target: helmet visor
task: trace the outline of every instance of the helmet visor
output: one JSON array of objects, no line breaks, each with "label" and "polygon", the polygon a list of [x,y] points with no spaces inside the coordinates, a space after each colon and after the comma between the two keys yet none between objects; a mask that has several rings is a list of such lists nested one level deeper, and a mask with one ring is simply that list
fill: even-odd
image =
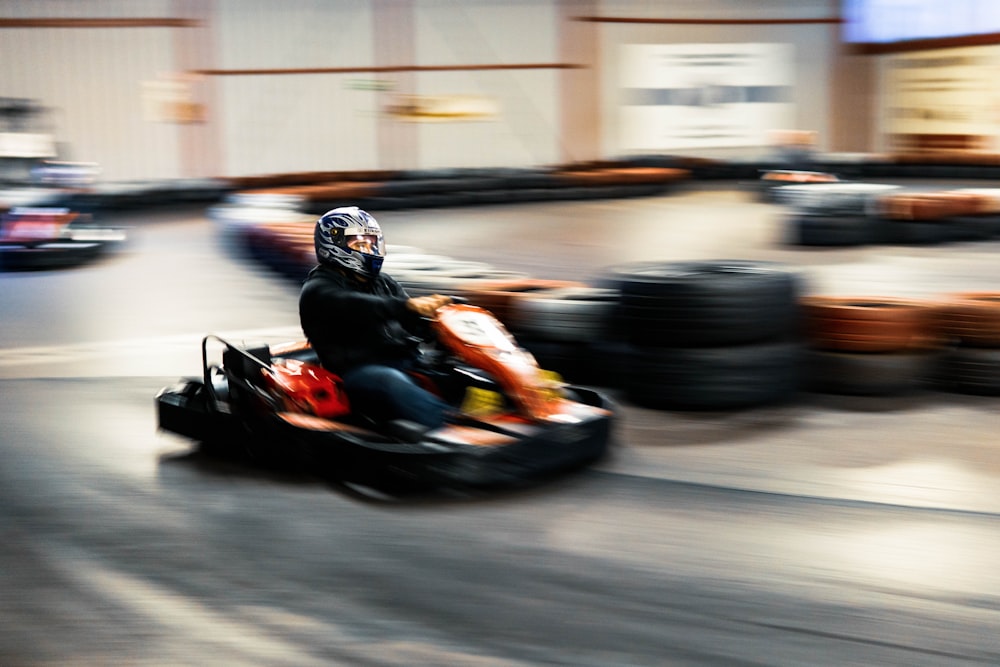
[{"label": "helmet visor", "polygon": [[345,236],[345,245],[348,249],[359,252],[363,254],[371,255],[380,257],[384,256],[385,252],[383,241],[381,235],[369,234],[358,234]]}]

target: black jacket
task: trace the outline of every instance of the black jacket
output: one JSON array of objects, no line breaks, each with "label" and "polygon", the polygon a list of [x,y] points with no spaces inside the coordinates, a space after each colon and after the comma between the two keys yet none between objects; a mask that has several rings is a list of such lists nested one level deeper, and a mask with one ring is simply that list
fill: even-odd
[{"label": "black jacket", "polygon": [[311,270],[304,282],[299,299],[300,321],[304,334],[318,355],[323,366],[334,373],[342,374],[359,365],[416,357],[417,353],[417,337],[422,321],[420,316],[406,307],[408,296],[403,287],[384,273],[371,280],[361,280],[352,274],[319,264]]}]

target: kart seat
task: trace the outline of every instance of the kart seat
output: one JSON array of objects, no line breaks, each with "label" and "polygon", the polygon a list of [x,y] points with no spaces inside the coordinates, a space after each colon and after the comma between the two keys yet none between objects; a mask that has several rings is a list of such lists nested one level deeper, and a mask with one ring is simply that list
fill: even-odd
[{"label": "kart seat", "polygon": [[270,366],[272,359],[268,344],[254,344],[240,348],[227,347],[222,356],[223,366],[232,373],[244,378],[255,378],[260,377],[260,364],[253,361],[255,359]]}]

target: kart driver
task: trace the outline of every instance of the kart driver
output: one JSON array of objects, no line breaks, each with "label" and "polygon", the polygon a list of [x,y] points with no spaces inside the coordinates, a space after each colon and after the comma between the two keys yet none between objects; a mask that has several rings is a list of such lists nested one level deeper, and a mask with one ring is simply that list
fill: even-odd
[{"label": "kart driver", "polygon": [[299,298],[300,322],[305,335],[326,369],[340,376],[353,408],[372,419],[389,421],[404,420],[430,428],[440,426],[453,408],[437,396],[421,387],[406,372],[419,357],[417,332],[423,318],[432,316],[439,307],[451,302],[451,297],[440,295],[410,297],[399,283],[381,271],[386,251],[380,226],[373,216],[355,206],[333,208],[317,220],[314,232],[314,245],[318,262],[305,279]]}]

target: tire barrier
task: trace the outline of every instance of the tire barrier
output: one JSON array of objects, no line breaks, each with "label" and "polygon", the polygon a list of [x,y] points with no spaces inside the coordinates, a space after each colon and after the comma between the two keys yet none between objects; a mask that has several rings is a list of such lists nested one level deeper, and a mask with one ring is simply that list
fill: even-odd
[{"label": "tire barrier", "polygon": [[957,218],[975,215],[981,210],[981,198],[977,195],[955,190],[944,190],[927,192],[896,192],[879,199],[873,214],[885,222],[884,242],[908,245],[929,245],[962,240],[961,230],[956,222]]},{"label": "tire barrier", "polygon": [[840,180],[836,175],[824,172],[780,169],[763,171],[758,182],[758,199],[766,202],[779,201],[779,197],[785,186],[792,184],[824,184],[835,183]]},{"label": "tire barrier", "polygon": [[897,186],[879,186],[875,184],[845,184],[801,186],[785,186],[777,189],[775,199],[797,209],[787,220],[786,242],[794,245],[811,246],[848,246],[872,244],[925,245],[989,240],[1000,236],[1000,190],[966,188],[945,190],[917,191]]},{"label": "tire barrier", "polygon": [[685,179],[689,173],[682,169],[659,167],[617,167],[599,166],[595,168],[584,167],[559,169],[553,171],[552,177],[556,184],[570,187],[579,186],[591,187],[600,186],[614,186],[638,184],[657,185],[667,185]]},{"label": "tire barrier", "polygon": [[878,242],[881,238],[877,221],[864,215],[808,214],[803,213],[790,218],[787,224],[787,242],[793,245],[810,246],[842,247],[866,245]]},{"label": "tire barrier", "polygon": [[137,210],[188,204],[210,204],[219,202],[234,191],[227,179],[218,178],[187,178],[183,179],[159,179],[98,183],[89,186],[62,190],[57,188],[52,191],[58,193],[56,205],[93,213],[117,210]]},{"label": "tire barrier", "polygon": [[990,348],[956,347],[948,350],[940,358],[935,377],[936,384],[943,390],[957,393],[977,395],[994,396],[1000,395],[1000,348]]},{"label": "tire barrier", "polygon": [[1000,292],[966,292],[946,295],[937,309],[935,324],[936,330],[946,341],[948,346],[938,365],[935,381],[943,389],[960,393],[988,395],[1000,395]]},{"label": "tire barrier", "polygon": [[902,245],[936,245],[948,243],[957,240],[950,220],[944,219],[905,219],[881,218],[883,232],[880,242],[887,244]]},{"label": "tire barrier", "polygon": [[866,353],[842,352],[811,348],[807,348],[804,358],[806,388],[817,393],[856,396],[897,396],[909,393],[923,386],[930,378],[938,356],[931,350],[903,351],[888,353]]},{"label": "tire barrier", "polygon": [[883,221],[870,214],[879,197],[901,186],[840,182],[808,185],[787,185],[774,188],[773,201],[791,207],[795,211],[787,220],[786,242],[790,245],[840,247],[865,245],[884,242]]},{"label": "tire barrier", "polygon": [[965,292],[946,295],[937,309],[935,320],[935,326],[940,335],[946,338],[953,344],[974,347],[1000,348],[1000,292]]},{"label": "tire barrier", "polygon": [[678,262],[643,262],[608,268],[598,278],[597,285],[619,290],[621,297],[618,328],[625,332],[626,340],[634,345],[654,347],[673,346],[716,346],[758,342],[794,333],[798,324],[797,300],[801,289],[799,274],[780,264],[742,260]]},{"label": "tire barrier", "polygon": [[376,211],[413,208],[483,205],[534,201],[647,196],[664,193],[676,183],[690,177],[690,171],[676,166],[657,166],[610,160],[599,163],[578,163],[536,168],[469,168],[407,171],[387,170],[325,171],[295,172],[236,177],[159,179],[95,183],[86,187],[62,188],[55,187],[37,188],[25,187],[18,190],[41,190],[49,204],[93,212],[164,207],[181,203],[230,204],[248,198],[295,198],[298,212],[317,215],[336,206],[354,204]]},{"label": "tire barrier", "polygon": [[462,262],[451,258],[435,265],[421,268],[413,267],[392,271],[391,275],[413,296],[436,294],[456,295],[479,282],[488,283],[500,280],[519,280],[527,277],[522,273],[497,269],[489,265],[476,262]]},{"label": "tire barrier", "polygon": [[298,211],[316,216],[336,206],[355,205],[374,211],[420,208],[428,208],[591,198],[620,198],[661,194],[674,184],[687,178],[690,172],[676,168],[637,166],[609,163],[615,166],[583,164],[568,165],[544,169],[462,169],[403,172],[314,172],[233,179],[233,193],[227,199],[227,204],[255,197],[294,200]]},{"label": "tire barrier", "polygon": [[849,215],[867,215],[878,198],[901,188],[903,186],[872,183],[844,182],[803,185],[783,185],[772,190],[773,200],[777,203],[791,207],[806,214]]},{"label": "tire barrier", "polygon": [[862,298],[821,296],[811,296],[801,299],[804,333],[811,346],[826,350],[877,353],[902,351],[935,346],[936,338],[933,327],[935,308],[929,303],[900,299],[866,297]]},{"label": "tire barrier", "polygon": [[978,195],[958,190],[938,190],[940,191],[918,192],[904,191],[892,193],[879,198],[876,214],[887,219],[900,220],[942,220],[958,216],[978,213],[982,205],[982,198]]},{"label": "tire barrier", "polygon": [[525,277],[513,280],[485,281],[475,284],[463,284],[456,293],[473,304],[489,310],[515,334],[519,332],[520,326],[514,306],[515,302],[527,296],[539,293],[543,294],[560,289],[584,287],[584,283],[571,281],[539,280]]},{"label": "tire barrier", "polygon": [[301,222],[275,222],[246,227],[235,237],[238,250],[242,251],[252,260],[259,262],[279,275],[297,282],[302,282],[315,261],[312,233],[313,226],[311,220],[309,224]]},{"label": "tire barrier", "polygon": [[232,191],[237,191],[287,187],[342,182],[384,182],[394,180],[403,176],[403,172],[395,170],[358,170],[354,171],[345,171],[297,172],[259,175],[255,176],[233,177],[227,179]]},{"label": "tire barrier", "polygon": [[511,319],[520,335],[535,340],[569,343],[591,343],[608,338],[611,330],[611,324],[617,311],[619,296],[615,289],[580,286],[553,289],[527,295],[511,302]]},{"label": "tire barrier", "polygon": [[[889,178],[996,179],[1000,176],[1000,155],[969,155],[933,156],[841,154],[812,154],[807,162],[796,164],[774,159],[730,160],[647,154],[548,167],[512,167],[432,169],[408,171],[377,169],[297,172],[228,177],[157,179],[97,183],[84,187],[48,188],[57,205],[92,212],[170,206],[179,202],[220,203],[240,193],[315,186],[306,202],[312,214],[347,202],[375,210],[433,206],[455,206],[592,197],[630,197],[665,193],[676,183],[688,180],[734,180],[754,183],[755,195],[780,202],[789,188],[839,186],[852,180]],[[799,178],[798,174],[816,174]],[[803,186],[788,183],[809,183]]]},{"label": "tire barrier", "polygon": [[929,381],[943,342],[935,327],[936,309],[934,304],[911,300],[882,298],[821,297],[814,296],[802,298],[803,328],[807,349],[805,356],[805,387],[820,393],[878,396],[900,395],[915,390]]},{"label": "tire barrier", "polygon": [[977,210],[957,215],[953,218],[953,222],[959,229],[963,237],[959,240],[988,240],[1000,237],[1000,189],[984,188],[968,188],[957,191],[970,194],[978,197],[978,205]]},{"label": "tire barrier", "polygon": [[633,354],[625,382],[625,395],[633,404],[654,409],[707,410],[728,410],[741,409],[780,402],[791,398],[798,388],[801,346],[795,341],[774,341],[723,347],[679,348],[640,347]]},{"label": "tire barrier", "polygon": [[[605,268],[589,283],[534,279],[517,272],[502,271],[486,263],[464,261],[407,247],[391,246],[385,268],[413,294],[452,293],[494,312],[544,367],[575,383],[597,385],[620,391],[626,400],[640,407],[667,410],[737,410],[789,400],[799,391],[861,396],[898,396],[925,387],[958,393],[1000,396],[1000,292],[958,293],[927,301],[877,297],[805,296],[799,272],[779,263],[739,260],[634,263]],[[313,217],[276,208],[259,213],[254,220],[220,221],[220,228],[240,238],[249,257],[299,283],[315,262],[312,241]]]},{"label": "tire barrier", "polygon": [[797,339],[799,325],[798,300],[801,287],[798,274],[776,263],[734,260],[710,262],[636,263],[609,268],[598,278],[598,285],[619,291],[620,303],[610,329],[632,348],[623,384],[626,397],[635,404],[659,409],[739,409],[783,400],[792,396],[798,387],[800,345]]}]

